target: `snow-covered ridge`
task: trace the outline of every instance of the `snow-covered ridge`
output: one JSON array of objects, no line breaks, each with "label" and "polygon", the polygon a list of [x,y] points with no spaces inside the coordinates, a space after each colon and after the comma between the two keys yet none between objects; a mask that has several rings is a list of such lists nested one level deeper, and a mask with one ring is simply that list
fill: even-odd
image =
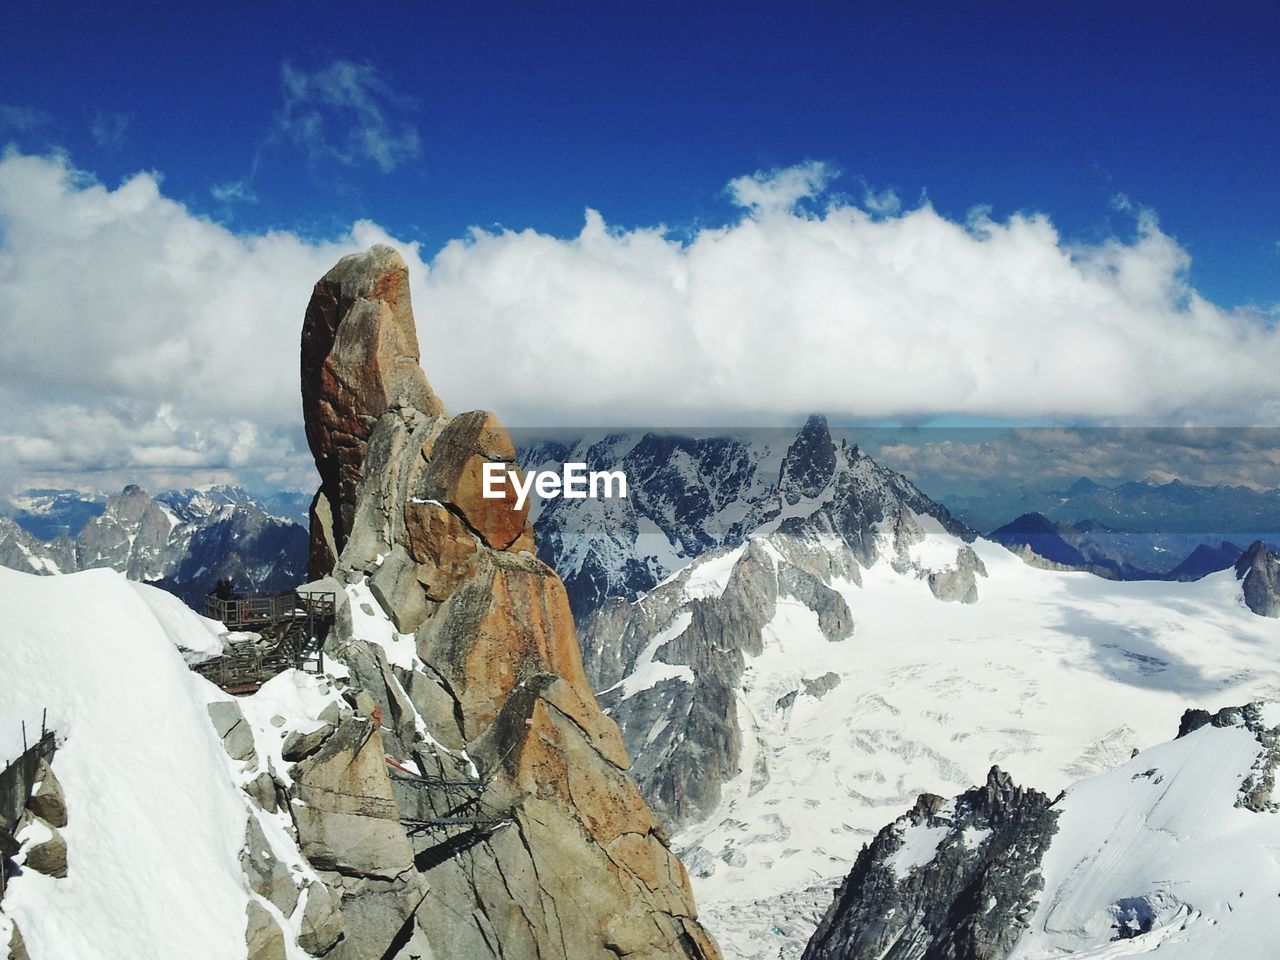
[{"label": "snow-covered ridge", "polygon": [[[8,944],[10,920],[16,920],[33,957],[227,958],[244,955],[244,922],[248,894],[237,857],[244,838],[246,808],[204,707],[204,680],[191,673],[144,594],[115,571],[92,571],[61,577],[38,578],[0,569],[0,659],[4,664],[4,719],[39,717],[46,708],[60,744],[53,765],[65,791],[68,810],[68,877],[54,880],[29,870],[11,881],[3,901],[0,942]],[[189,636],[203,627],[187,622]]]},{"label": "snow-covered ridge", "polygon": [[993,768],[985,784],[950,800],[922,795],[911,810],[882,830],[861,854],[804,953],[805,960],[847,960],[948,954],[958,946],[981,955],[1026,960],[1066,957],[1117,960],[1151,954],[1183,960],[1217,957],[1257,960],[1274,956],[1280,937],[1275,925],[1280,871],[1274,852],[1280,841],[1280,815],[1270,795],[1280,754],[1280,706],[1257,701],[1240,708],[1186,712],[1177,739],[1142,751],[1115,769],[1069,786],[1056,800],[1013,784],[1007,774]]},{"label": "snow-covered ridge", "polygon": [[592,469],[621,469],[627,473],[629,494],[625,501],[557,500],[533,506],[539,555],[564,578],[576,614],[581,618],[612,596],[632,599],[648,591],[709,550],[740,545],[752,532],[765,533],[854,501],[874,503],[890,497],[910,504],[917,513],[936,516],[951,532],[962,533],[964,528],[899,474],[881,468],[846,438],[835,441],[823,417],[813,416],[795,435],[781,430],[733,431],[718,435],[685,436],[665,433],[615,434],[564,443],[536,443],[522,449],[521,464],[525,469],[556,469],[563,462],[584,462]]}]

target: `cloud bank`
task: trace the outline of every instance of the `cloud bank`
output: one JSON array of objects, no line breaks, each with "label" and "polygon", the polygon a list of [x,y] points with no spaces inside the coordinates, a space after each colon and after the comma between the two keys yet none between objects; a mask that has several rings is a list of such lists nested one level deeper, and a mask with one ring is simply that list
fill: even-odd
[{"label": "cloud bank", "polygon": [[998,418],[1251,425],[1280,423],[1280,339],[1273,314],[1226,310],[1202,298],[1187,282],[1188,254],[1147,212],[1135,213],[1132,236],[1089,245],[1067,244],[1044,214],[951,221],[926,205],[904,210],[871,194],[860,204],[825,193],[832,172],[818,164],[738,178],[727,189],[741,216],[730,225],[675,234],[662,228],[619,230],[590,210],[577,237],[559,238],[528,230],[474,230],[428,258],[373,223],[355,223],[346,235],[319,242],[282,232],[238,234],[164,196],[158,175],[144,172],[111,189],[60,157],[7,152],[0,161],[0,433],[10,474],[49,477],[93,470],[198,476],[248,472],[301,487],[311,484],[297,388],[298,335],[311,284],[340,256],[375,242],[395,243],[409,260],[426,372],[452,410],[491,407],[512,424],[727,425],[785,421],[815,409],[838,418],[924,418],[945,413]]}]

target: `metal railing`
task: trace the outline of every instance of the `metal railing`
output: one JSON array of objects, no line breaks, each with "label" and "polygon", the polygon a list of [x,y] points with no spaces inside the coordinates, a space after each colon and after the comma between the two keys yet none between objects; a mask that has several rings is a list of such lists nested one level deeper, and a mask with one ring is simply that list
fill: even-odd
[{"label": "metal railing", "polygon": [[204,616],[221,621],[229,628],[260,626],[292,619],[311,618],[322,621],[334,619],[336,608],[335,593],[318,591],[300,592],[293,591],[276,595],[253,595],[246,597],[225,599],[213,594],[206,596]]},{"label": "metal railing", "polygon": [[[57,745],[54,732],[47,729],[47,710],[42,714],[40,738],[29,744],[26,723],[22,723],[23,752],[15,759],[6,761],[4,767],[0,772],[0,831],[4,832],[0,840],[11,840],[17,823],[30,798],[41,761],[51,758]],[[7,858],[17,850],[0,849],[0,896],[2,896],[7,880]]]}]

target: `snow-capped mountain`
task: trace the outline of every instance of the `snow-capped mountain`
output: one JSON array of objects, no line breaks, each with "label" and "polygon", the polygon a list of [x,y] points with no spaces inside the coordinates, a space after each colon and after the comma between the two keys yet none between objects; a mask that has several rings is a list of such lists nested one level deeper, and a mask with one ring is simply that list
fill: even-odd
[{"label": "snow-capped mountain", "polygon": [[1015,786],[1007,774],[993,767],[985,783],[950,800],[927,794],[865,846],[803,955],[806,960],[899,960],[929,956],[975,956],[1029,960],[1063,956],[1117,959],[1155,953],[1173,960],[1219,957],[1247,960],[1274,957],[1280,866],[1273,851],[1280,842],[1280,815],[1271,795],[1280,754],[1280,706],[1257,702],[1236,709],[1186,711],[1175,740],[1144,750],[1114,770],[1069,786],[1057,799]]},{"label": "snow-capped mountain", "polygon": [[[652,433],[615,435],[566,443],[538,441],[522,448],[520,462],[527,469],[558,469],[565,462],[583,462],[591,469],[624,470],[630,483],[626,500],[556,500],[536,504],[533,512],[539,556],[563,577],[576,615],[581,618],[610,598],[634,599],[709,550],[742,544],[748,535],[769,524],[776,528],[816,511],[824,513],[833,529],[845,529],[855,550],[868,550],[856,542],[867,530],[866,518],[856,514],[863,502],[874,503],[875,497],[852,497],[853,488],[838,490],[821,511],[813,499],[822,493],[847,441],[837,444],[822,416],[815,415],[794,435],[771,429],[699,437]],[[847,483],[886,487],[917,512],[936,516],[946,528],[967,537],[973,534],[904,478],[866,458],[862,477],[849,476]]]},{"label": "snow-capped mountain", "polygon": [[[801,448],[814,471],[781,460],[776,486],[744,515],[744,540],[706,553],[633,601],[611,600],[580,621],[584,659],[602,702],[623,731],[634,775],[650,802],[666,814],[708,922],[737,958],[798,956],[829,886],[848,872],[860,846],[923,792],[957,794],[997,763],[1017,779],[1054,792],[1074,780],[1110,769],[1159,738],[1190,702],[1237,701],[1280,696],[1280,622],[1255,615],[1244,597],[1274,588],[1274,569],[1263,550],[1240,578],[1255,577],[1247,590],[1232,569],[1190,583],[1108,581],[1089,574],[1035,568],[999,545],[977,538],[904,479],[848,444],[826,446],[812,423]],[[812,918],[779,925],[781,912]]]},{"label": "snow-capped mountain", "polygon": [[306,579],[307,534],[303,528],[289,521],[268,515],[249,495],[239,488],[222,486],[167,492],[153,498],[135,484],[106,499],[102,511],[83,525],[73,539],[64,532],[50,541],[39,540],[11,518],[0,517],[0,565],[27,572],[50,574],[105,567],[124,573],[131,579],[156,583],[198,606],[220,578],[230,580],[244,590],[269,592],[290,587]]}]

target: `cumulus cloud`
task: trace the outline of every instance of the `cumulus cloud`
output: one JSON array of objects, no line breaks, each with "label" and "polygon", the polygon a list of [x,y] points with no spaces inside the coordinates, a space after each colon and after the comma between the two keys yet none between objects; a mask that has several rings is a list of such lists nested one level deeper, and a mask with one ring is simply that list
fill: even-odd
[{"label": "cumulus cloud", "polygon": [[323,69],[308,73],[286,62],[281,67],[282,107],[278,117],[280,132],[308,152],[313,161],[334,160],[346,166],[371,163],[385,173],[418,156],[421,150],[420,138],[416,127],[394,115],[413,108],[413,101],[393,90],[374,66],[339,59]]},{"label": "cumulus cloud", "polygon": [[432,261],[425,291],[448,349],[486,352],[509,377],[491,388],[503,404],[520,401],[512,387],[589,418],[596,409],[659,422],[687,416],[733,420],[815,410],[858,418],[927,417],[944,412],[999,418],[1142,419],[1163,423],[1212,418],[1241,423],[1277,423],[1279,339],[1271,317],[1220,308],[1199,295],[1185,279],[1190,257],[1147,211],[1136,215],[1132,237],[1087,245],[1066,243],[1046,215],[1023,213],[998,222],[979,210],[964,222],[950,221],[927,204],[895,213],[834,200],[807,214],[793,207],[823,183],[822,171],[811,166],[735,180],[734,196],[749,209],[738,222],[678,241],[659,230],[615,230],[590,211],[580,235],[563,241],[529,231],[477,231],[446,246]]},{"label": "cumulus cloud", "polygon": [[870,208],[823,194],[831,174],[820,164],[740,178],[730,189],[743,211],[733,224],[675,236],[662,228],[618,229],[590,210],[578,235],[563,239],[529,230],[474,230],[427,259],[373,223],[355,223],[347,234],[320,243],[283,232],[237,234],[164,196],[156,174],[141,173],[112,188],[99,183],[63,159],[8,152],[0,162],[0,429],[14,471],[112,470],[269,471],[301,487],[310,484],[296,373],[300,321],[313,282],[343,254],[379,241],[399,246],[410,266],[426,373],[452,410],[491,407],[513,425],[724,425],[783,421],[816,409],[838,419],[925,418],[942,413],[985,417],[1280,425],[1280,338],[1272,316],[1224,309],[1202,298],[1187,282],[1188,253],[1147,212],[1136,212],[1132,236],[1084,246],[1066,243],[1046,216],[1027,214],[997,222],[981,212],[958,224],[925,205],[903,211],[881,202]]},{"label": "cumulus cloud", "polygon": [[760,213],[767,212],[792,212],[799,201],[816,197],[824,191],[827,185],[837,173],[823,162],[810,161],[793,167],[758,172],[731,180],[726,188],[729,195],[738,206]]},{"label": "cumulus cloud", "polygon": [[317,244],[285,233],[239,236],[162,195],[157,176],[142,172],[112,190],[72,167],[65,158],[26,156],[10,150],[0,161],[0,434],[9,476],[67,477],[81,471],[177,470],[286,472],[295,486],[308,486],[311,473],[301,433],[296,365],[301,318],[312,284],[339,256],[389,237],[372,225],[355,224],[349,235]]}]

